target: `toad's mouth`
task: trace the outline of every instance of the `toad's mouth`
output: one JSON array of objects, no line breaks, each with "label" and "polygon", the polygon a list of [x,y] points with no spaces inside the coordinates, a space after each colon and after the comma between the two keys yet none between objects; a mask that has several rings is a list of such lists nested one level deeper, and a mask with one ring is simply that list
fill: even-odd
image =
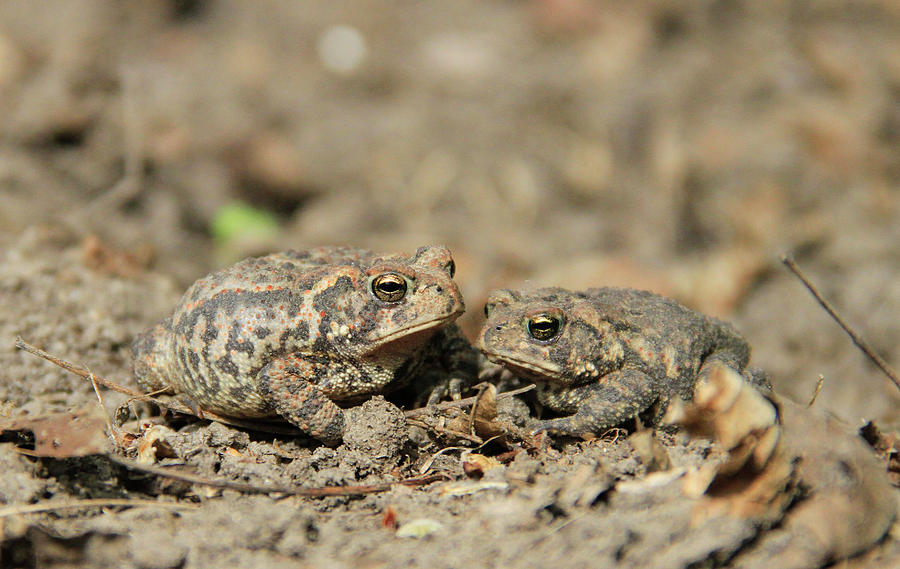
[{"label": "toad's mouth", "polygon": [[527,360],[522,359],[506,354],[491,352],[485,352],[486,357],[491,361],[502,365],[519,378],[537,382],[564,382],[561,369],[550,361],[542,360],[543,361]]},{"label": "toad's mouth", "polygon": [[446,316],[439,317],[400,329],[372,341],[371,347],[362,354],[366,356],[387,352],[403,354],[408,354],[413,352],[429,341],[432,336],[444,325],[448,324],[455,320],[462,313],[454,313]]}]

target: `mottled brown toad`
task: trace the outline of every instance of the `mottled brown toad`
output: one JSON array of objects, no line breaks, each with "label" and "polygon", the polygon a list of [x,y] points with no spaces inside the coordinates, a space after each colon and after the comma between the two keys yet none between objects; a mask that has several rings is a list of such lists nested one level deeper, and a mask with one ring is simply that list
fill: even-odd
[{"label": "mottled brown toad", "polygon": [[455,265],[446,247],[421,247],[414,256],[378,256],[366,250],[329,247],[300,252],[290,251],[248,259],[199,280],[188,289],[172,315],[133,341],[134,373],[141,385],[152,390],[167,388],[187,398],[196,407],[231,417],[263,417],[279,415],[325,443],[337,444],[343,431],[343,412],[336,402],[347,404],[424,378],[431,381],[437,372],[444,383],[434,382],[436,393],[447,387],[458,397],[460,383],[476,373],[477,355],[452,322],[465,311],[462,297],[453,279]]},{"label": "mottled brown toad", "polygon": [[517,376],[536,382],[538,400],[549,408],[567,416],[541,421],[539,429],[565,434],[583,434],[596,433],[639,415],[653,422],[672,396],[690,399],[695,383],[711,362],[721,362],[740,372],[744,371],[751,352],[748,345],[733,327],[724,322],[695,312],[674,301],[649,292],[627,289],[601,288],[578,292],[557,288],[541,288],[528,293],[509,290],[493,291],[485,307],[487,319],[476,346],[492,361],[500,364]]}]

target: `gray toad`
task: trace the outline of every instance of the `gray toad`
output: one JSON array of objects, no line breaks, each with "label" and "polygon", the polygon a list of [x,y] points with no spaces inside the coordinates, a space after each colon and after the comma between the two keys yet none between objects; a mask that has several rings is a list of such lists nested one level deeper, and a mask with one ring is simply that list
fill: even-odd
[{"label": "gray toad", "polygon": [[567,416],[542,421],[538,429],[565,434],[597,433],[645,412],[651,422],[657,419],[671,397],[691,398],[696,381],[711,362],[721,362],[740,372],[744,371],[750,355],[749,346],[733,327],[724,322],[695,312],[674,301],[649,292],[627,289],[601,288],[578,292],[557,288],[542,288],[528,293],[509,290],[493,291],[485,307],[487,319],[476,345],[490,360],[500,364],[517,376],[536,382],[538,399],[547,407]]},{"label": "gray toad", "polygon": [[134,374],[145,389],[169,389],[186,397],[197,407],[231,417],[264,417],[278,415],[327,444],[339,443],[343,430],[343,412],[336,402],[349,403],[396,388],[437,372],[445,382],[435,382],[437,396],[446,387],[458,398],[460,384],[476,373],[477,355],[452,322],[464,312],[463,300],[453,279],[455,265],[446,247],[421,247],[414,256],[378,256],[367,250],[328,247],[304,251],[289,251],[245,260],[197,281],[187,291],[172,315],[133,341]]}]

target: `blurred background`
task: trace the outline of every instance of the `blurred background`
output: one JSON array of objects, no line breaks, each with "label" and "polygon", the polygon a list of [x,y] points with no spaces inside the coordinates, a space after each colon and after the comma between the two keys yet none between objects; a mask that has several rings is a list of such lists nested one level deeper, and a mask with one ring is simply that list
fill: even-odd
[{"label": "blurred background", "polygon": [[864,1],[456,0],[449,2],[150,0],[139,2],[2,0],[0,9],[0,248],[9,247],[35,226],[52,232],[91,267],[137,281],[163,273],[183,288],[204,273],[249,255],[287,248],[349,243],[391,253],[439,242],[452,248],[469,310],[462,323],[469,335],[478,330],[482,302],[491,288],[545,285],[639,287],[670,295],[699,310],[733,321],[753,344],[755,364],[768,370],[777,388],[799,401],[808,401],[821,374],[825,379],[818,403],[855,425],[863,416],[898,426],[899,391],[865,358],[777,260],[789,252],[844,314],[895,368],[900,354],[900,7],[895,0]]}]

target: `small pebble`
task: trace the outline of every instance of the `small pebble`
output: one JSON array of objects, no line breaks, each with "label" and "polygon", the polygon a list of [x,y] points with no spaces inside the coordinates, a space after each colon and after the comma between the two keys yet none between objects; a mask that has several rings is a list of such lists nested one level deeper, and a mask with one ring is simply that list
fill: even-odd
[{"label": "small pebble", "polygon": [[368,50],[366,41],[359,29],[346,25],[337,25],[329,28],[320,36],[317,47],[320,60],[327,69],[333,72],[341,74],[348,74],[358,69],[366,58]]}]

